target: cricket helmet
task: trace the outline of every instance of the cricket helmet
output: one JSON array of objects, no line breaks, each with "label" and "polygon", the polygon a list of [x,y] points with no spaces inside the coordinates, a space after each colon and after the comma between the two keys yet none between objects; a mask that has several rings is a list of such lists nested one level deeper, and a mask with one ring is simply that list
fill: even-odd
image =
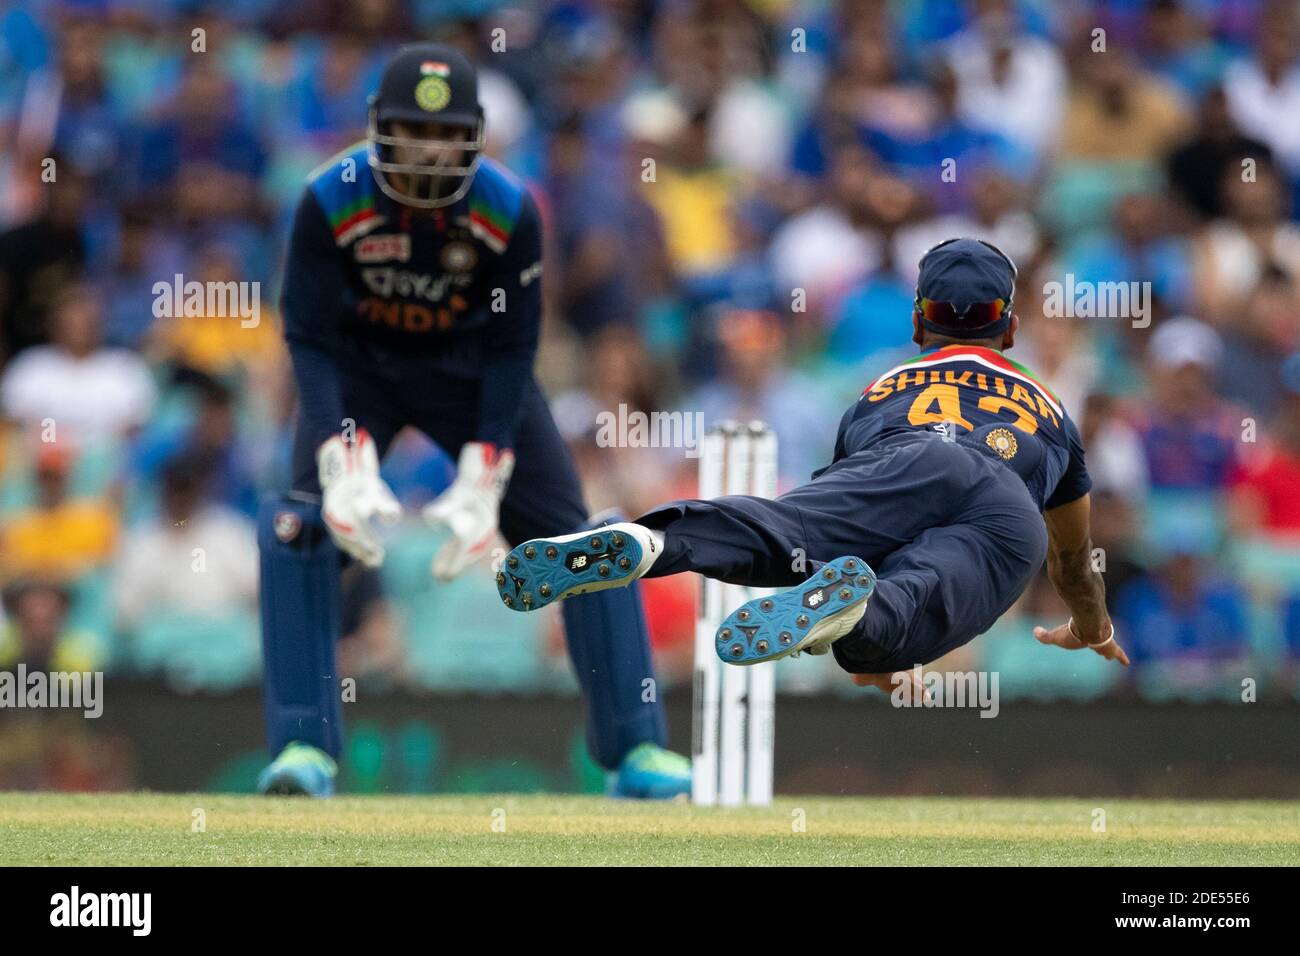
[{"label": "cricket helmet", "polygon": [[[381,190],[397,203],[420,208],[441,208],[457,202],[468,192],[481,159],[485,134],[483,109],[479,101],[476,70],[469,60],[455,48],[437,43],[420,43],[400,47],[385,67],[378,92],[370,98],[367,135],[369,164]],[[430,135],[412,135],[394,129],[395,124],[430,130]]]}]

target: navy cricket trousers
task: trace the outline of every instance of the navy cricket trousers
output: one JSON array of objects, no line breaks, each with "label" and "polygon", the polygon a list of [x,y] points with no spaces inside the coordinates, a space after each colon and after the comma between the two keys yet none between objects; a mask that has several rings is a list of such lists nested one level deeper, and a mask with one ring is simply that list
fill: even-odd
[{"label": "navy cricket trousers", "polygon": [[926,431],[882,442],[837,461],[807,483],[773,500],[743,495],[672,502],[644,514],[636,522],[665,532],[665,550],[647,576],[693,571],[725,582],[765,587],[791,587],[811,576],[823,563],[848,554],[864,558],[878,575],[877,587],[860,624],[831,647],[841,667],[852,673],[882,673],[928,663],[986,631],[1018,598],[1046,558],[1047,538],[1044,521],[1021,477],[989,453]]}]

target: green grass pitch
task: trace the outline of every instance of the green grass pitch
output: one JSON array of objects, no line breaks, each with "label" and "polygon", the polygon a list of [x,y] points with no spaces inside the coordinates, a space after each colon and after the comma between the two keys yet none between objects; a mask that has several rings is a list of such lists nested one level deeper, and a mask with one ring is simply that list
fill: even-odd
[{"label": "green grass pitch", "polygon": [[[584,796],[514,795],[436,796],[347,796],[324,801],[206,794],[69,795],[0,793],[0,865],[599,865],[1001,865],[1295,865],[1300,862],[1300,802],[1187,802],[1108,799],[836,798],[781,798],[771,808],[697,808],[683,803],[639,803]],[[1097,810],[1105,811],[1105,832],[1094,828]]]}]

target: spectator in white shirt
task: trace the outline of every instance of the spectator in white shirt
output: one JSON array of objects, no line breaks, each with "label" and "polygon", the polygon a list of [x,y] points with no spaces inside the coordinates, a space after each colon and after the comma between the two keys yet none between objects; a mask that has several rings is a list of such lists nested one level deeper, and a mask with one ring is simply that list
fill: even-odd
[{"label": "spectator in white shirt", "polygon": [[164,472],[159,514],[153,520],[127,534],[118,565],[116,602],[120,626],[130,632],[150,613],[189,614],[197,616],[223,617],[240,612],[254,613],[257,606],[258,558],[255,528],[250,520],[232,510],[205,500],[204,486],[211,468],[202,456],[184,456],[173,461]]},{"label": "spectator in white shirt", "polygon": [[1242,132],[1267,144],[1292,178],[1300,177],[1300,54],[1296,44],[1300,37],[1293,12],[1280,9],[1262,20],[1256,44],[1257,54],[1254,58],[1239,60],[1225,70],[1223,84],[1230,114]]},{"label": "spectator in white shirt", "polygon": [[120,436],[146,422],[155,403],[156,389],[146,364],[135,352],[102,346],[102,304],[91,286],[77,285],[66,289],[57,299],[51,314],[51,344],[29,347],[13,359],[0,380],[0,403],[7,418],[40,430],[52,421],[61,439],[81,440]]},{"label": "spectator in white shirt", "polygon": [[1192,274],[1198,310],[1213,324],[1227,326],[1238,320],[1238,311],[1264,278],[1270,275],[1280,276],[1292,284],[1300,284],[1300,226],[1287,218],[1288,194],[1276,171],[1268,163],[1259,163],[1253,181],[1243,181],[1238,169],[1230,167],[1223,172],[1222,188],[1225,216],[1205,225],[1196,239]]},{"label": "spectator in white shirt", "polygon": [[958,110],[960,118],[975,128],[1003,135],[1040,154],[1052,144],[1062,115],[1067,76],[1057,49],[1049,42],[1021,31],[1012,5],[1006,0],[980,0],[974,25],[954,37],[947,45],[947,60],[958,81]]}]

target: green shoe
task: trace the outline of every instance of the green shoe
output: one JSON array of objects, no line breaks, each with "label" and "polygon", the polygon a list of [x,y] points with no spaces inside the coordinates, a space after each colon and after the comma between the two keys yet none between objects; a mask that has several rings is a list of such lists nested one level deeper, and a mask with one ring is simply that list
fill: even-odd
[{"label": "green shoe", "polygon": [[334,782],[338,769],[335,760],[319,748],[297,741],[288,744],[274,761],[258,775],[257,789],[259,793],[279,795],[303,795],[322,798],[331,796],[334,791]]},{"label": "green shoe", "polygon": [[643,742],[627,753],[621,762],[610,787],[610,796],[633,799],[671,799],[680,795],[689,795],[691,788],[691,761],[686,757],[668,750],[652,742]]}]

